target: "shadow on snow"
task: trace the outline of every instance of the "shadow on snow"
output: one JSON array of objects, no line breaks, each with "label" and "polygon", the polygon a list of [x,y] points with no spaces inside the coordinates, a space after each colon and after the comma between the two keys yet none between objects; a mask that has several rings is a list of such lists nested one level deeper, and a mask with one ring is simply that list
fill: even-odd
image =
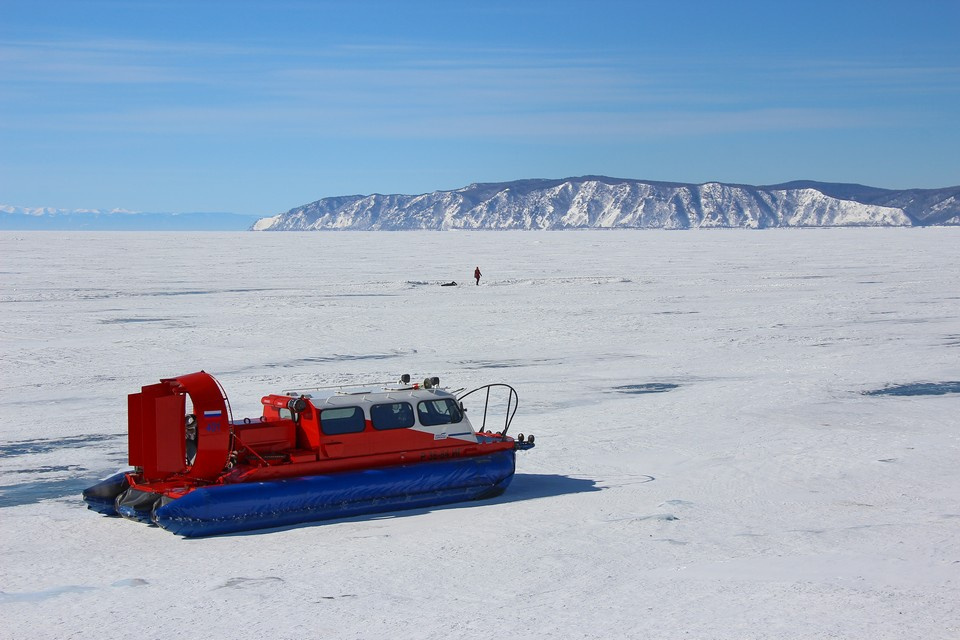
[{"label": "shadow on snow", "polygon": [[[302,528],[341,523],[352,523],[399,518],[426,514],[430,512],[472,508],[483,505],[494,505],[585,492],[602,491],[605,487],[598,486],[597,480],[570,477],[556,474],[527,474],[517,473],[506,492],[496,497],[459,502],[413,509],[389,511],[343,518],[334,518],[301,523],[286,526],[266,528],[223,534],[212,537],[224,537],[261,535]],[[191,540],[203,540],[203,537],[184,539]]]}]

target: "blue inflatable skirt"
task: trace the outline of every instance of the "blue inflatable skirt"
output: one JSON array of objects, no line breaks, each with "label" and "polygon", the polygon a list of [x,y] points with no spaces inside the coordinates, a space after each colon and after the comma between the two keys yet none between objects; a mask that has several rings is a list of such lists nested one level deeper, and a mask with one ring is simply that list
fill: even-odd
[{"label": "blue inflatable skirt", "polygon": [[199,488],[182,497],[155,509],[154,520],[158,526],[183,536],[207,536],[404,509],[412,509],[497,496],[507,488],[515,472],[515,451],[507,450],[488,455],[334,474],[301,477],[269,482],[257,482]]}]

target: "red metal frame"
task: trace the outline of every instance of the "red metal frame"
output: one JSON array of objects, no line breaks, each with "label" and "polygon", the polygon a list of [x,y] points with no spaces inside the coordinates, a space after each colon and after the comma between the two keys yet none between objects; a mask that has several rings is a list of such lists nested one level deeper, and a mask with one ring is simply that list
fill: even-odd
[{"label": "red metal frame", "polygon": [[[142,474],[145,480],[158,480],[177,474],[196,479],[216,478],[227,464],[231,447],[230,417],[222,391],[213,377],[203,371],[163,380],[157,384],[142,387],[141,392],[128,395],[129,461],[132,466],[143,468]],[[185,415],[186,397],[190,398],[197,423],[197,452],[192,464],[188,466],[186,458],[186,434]]]},{"label": "red metal frame", "polygon": [[[262,398],[263,416],[254,420],[233,421],[229,414],[229,405],[221,387],[213,376],[201,371],[142,387],[141,392],[128,396],[129,461],[140,472],[128,475],[131,486],[175,497],[205,484],[260,481],[445,459],[476,456],[514,448],[514,439],[487,433],[477,442],[452,439],[436,439],[433,434],[413,429],[375,430],[368,419],[362,432],[329,436],[322,432],[319,411],[308,399],[282,395],[269,395]],[[197,450],[191,465],[186,459],[186,423],[187,397],[196,418]],[[291,407],[299,408],[293,419],[280,411]]]}]

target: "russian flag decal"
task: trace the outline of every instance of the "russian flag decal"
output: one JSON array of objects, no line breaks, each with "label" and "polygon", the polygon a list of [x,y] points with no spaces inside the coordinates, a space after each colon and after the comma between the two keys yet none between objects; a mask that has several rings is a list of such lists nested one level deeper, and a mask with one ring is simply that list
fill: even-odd
[{"label": "russian flag decal", "polygon": [[204,411],[203,415],[206,423],[204,430],[208,433],[218,433],[221,427],[222,410],[212,410],[210,411]]}]

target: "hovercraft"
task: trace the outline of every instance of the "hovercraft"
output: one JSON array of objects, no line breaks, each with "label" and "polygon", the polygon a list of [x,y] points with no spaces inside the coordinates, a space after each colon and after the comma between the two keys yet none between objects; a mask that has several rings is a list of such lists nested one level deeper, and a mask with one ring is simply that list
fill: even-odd
[{"label": "hovercraft", "polygon": [[[411,385],[409,375],[402,376],[399,383],[380,388],[319,388],[264,395],[262,416],[234,421],[226,394],[214,376],[202,371],[160,381],[128,396],[128,457],[133,470],[116,474],[82,492],[88,507],[102,514],[147,522],[183,536],[206,536],[494,497],[505,491],[515,472],[515,451],[533,448],[534,436],[506,436],[517,407],[517,391],[503,383],[489,384],[465,393],[443,389],[435,377]],[[476,431],[466,415],[463,399],[477,392],[484,399],[482,425]],[[506,409],[501,430],[487,429],[489,408]],[[495,399],[506,395],[506,401],[491,405],[491,390]]]}]

